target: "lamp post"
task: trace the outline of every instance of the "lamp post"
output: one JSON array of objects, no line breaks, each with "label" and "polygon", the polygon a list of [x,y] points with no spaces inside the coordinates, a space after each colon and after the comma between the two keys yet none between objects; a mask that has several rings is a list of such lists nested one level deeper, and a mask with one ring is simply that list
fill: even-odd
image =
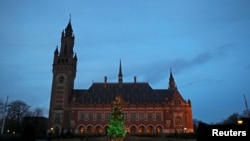
[{"label": "lamp post", "polygon": [[185,139],[187,141],[187,132],[186,134],[187,129],[188,128],[184,127]]},{"label": "lamp post", "polygon": [[48,135],[48,139],[46,140],[51,141],[53,132],[54,129],[51,127],[49,132]]},{"label": "lamp post", "polygon": [[52,134],[53,132],[53,128],[50,128],[51,132]]},{"label": "lamp post", "polygon": [[6,102],[4,106],[4,112],[3,117],[4,115],[3,120],[1,132],[2,135],[4,133],[5,123],[6,117],[8,114],[8,106],[9,108],[8,101],[8,95],[7,98]]}]

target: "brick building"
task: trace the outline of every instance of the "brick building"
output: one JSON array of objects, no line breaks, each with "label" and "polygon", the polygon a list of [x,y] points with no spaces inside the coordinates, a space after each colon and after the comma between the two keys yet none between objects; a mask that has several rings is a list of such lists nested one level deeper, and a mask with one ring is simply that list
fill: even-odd
[{"label": "brick building", "polygon": [[51,94],[49,116],[49,129],[53,129],[55,133],[69,129],[77,134],[83,133],[94,134],[105,134],[108,124],[112,102],[116,96],[120,96],[122,100],[123,110],[126,122],[126,130],[132,134],[148,133],[146,134],[157,133],[167,133],[184,132],[193,132],[193,125],[191,101],[183,98],[176,86],[171,69],[170,71],[168,88],[160,89],[153,89],[148,82],[137,82],[136,76],[132,82],[123,82],[122,66],[121,61],[118,67],[118,82],[108,82],[106,75],[103,82],[93,82],[91,86],[87,89],[74,89],[74,80],[76,76],[77,61],[77,57],[73,50],[74,44],[74,39],[73,30],[71,25],[71,21],[69,21],[68,25],[61,35],[61,44],[60,51],[57,47],[54,52],[53,70],[53,74]]}]

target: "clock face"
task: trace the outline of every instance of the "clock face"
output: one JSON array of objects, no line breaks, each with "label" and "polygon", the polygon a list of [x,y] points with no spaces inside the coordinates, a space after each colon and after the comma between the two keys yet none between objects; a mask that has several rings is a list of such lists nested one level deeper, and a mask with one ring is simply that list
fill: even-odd
[{"label": "clock face", "polygon": [[65,82],[65,78],[62,76],[61,75],[58,79],[58,82],[61,84]]},{"label": "clock face", "polygon": [[57,78],[57,83],[60,84],[64,84],[65,83],[67,78],[65,74],[58,74],[56,80]]}]

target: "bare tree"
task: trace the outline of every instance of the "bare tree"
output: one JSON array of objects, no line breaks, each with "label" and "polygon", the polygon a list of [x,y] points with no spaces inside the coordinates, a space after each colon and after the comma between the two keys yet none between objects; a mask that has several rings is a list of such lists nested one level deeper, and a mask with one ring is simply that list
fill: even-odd
[{"label": "bare tree", "polygon": [[0,121],[1,131],[1,135],[3,133],[3,129],[5,125],[4,126],[5,122],[4,124],[5,121],[4,119],[5,113],[5,108],[4,103],[2,99],[0,99]]},{"label": "bare tree", "polygon": [[10,102],[7,106],[7,110],[6,123],[6,130],[4,132],[8,131],[7,130],[7,129],[12,132],[16,132],[16,133],[21,131],[21,122],[24,117],[29,113],[29,110],[30,106],[29,106],[24,102],[20,100],[18,100]]},{"label": "bare tree", "polygon": [[14,121],[16,121],[18,124],[22,119],[22,118],[26,116],[29,112],[29,110],[30,106],[29,106],[24,102],[20,100],[18,100],[11,102],[8,106],[8,112],[7,119]]},{"label": "bare tree", "polygon": [[33,112],[33,116],[36,117],[43,116],[43,109],[41,108],[35,108]]},{"label": "bare tree", "polygon": [[2,120],[4,116],[4,112],[6,112],[4,110],[5,106],[4,108],[4,103],[2,99],[0,99],[0,120]]},{"label": "bare tree", "polygon": [[222,124],[237,124],[237,122],[240,116],[238,113],[234,113],[232,114],[225,120],[224,120]]}]

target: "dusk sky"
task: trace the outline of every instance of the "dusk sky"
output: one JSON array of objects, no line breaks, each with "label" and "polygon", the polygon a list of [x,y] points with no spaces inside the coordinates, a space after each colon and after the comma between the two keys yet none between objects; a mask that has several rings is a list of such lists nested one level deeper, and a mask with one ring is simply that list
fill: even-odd
[{"label": "dusk sky", "polygon": [[184,99],[191,99],[194,119],[210,123],[219,122],[236,112],[240,114],[246,109],[244,101],[244,93],[249,106],[250,104],[250,0],[244,0],[72,0],[4,0],[0,0],[0,14],[1,20],[0,25],[0,99],[4,102],[9,94],[9,102],[16,100],[22,100],[33,108],[44,108],[44,116],[48,116],[52,79],[52,67],[54,51],[60,44],[61,33],[66,27],[70,18],[75,38],[74,50],[77,54],[78,61],[75,89],[88,89],[93,82],[104,82],[104,76],[108,77],[108,82],[118,82],[119,61],[122,61],[123,82],[132,82],[134,76],[138,76],[136,81],[149,83],[153,89],[164,89],[168,88],[170,68],[171,68],[178,88]]}]

